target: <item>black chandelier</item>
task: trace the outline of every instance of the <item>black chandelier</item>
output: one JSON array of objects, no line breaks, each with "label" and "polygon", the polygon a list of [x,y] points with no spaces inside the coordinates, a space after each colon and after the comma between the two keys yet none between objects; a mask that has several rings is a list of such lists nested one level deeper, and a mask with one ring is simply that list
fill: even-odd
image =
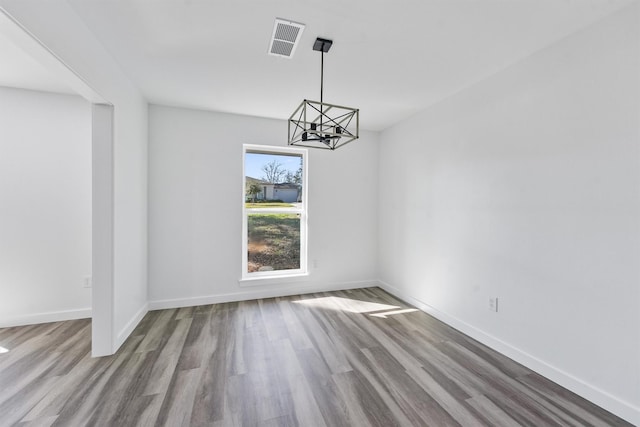
[{"label": "black chandelier", "polygon": [[321,52],[321,73],[320,102],[304,99],[291,116],[289,120],[288,131],[288,145],[334,150],[347,144],[359,138],[359,110],[354,108],[346,107],[323,102],[324,53],[328,52],[332,44],[332,40],[317,38],[312,49]]}]

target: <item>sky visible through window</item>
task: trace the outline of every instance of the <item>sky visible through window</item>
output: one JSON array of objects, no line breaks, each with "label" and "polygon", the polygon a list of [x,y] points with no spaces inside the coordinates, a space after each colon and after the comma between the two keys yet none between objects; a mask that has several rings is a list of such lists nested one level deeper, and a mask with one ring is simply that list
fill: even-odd
[{"label": "sky visible through window", "polygon": [[262,170],[262,166],[274,160],[281,164],[283,169],[292,173],[293,174],[297,171],[300,166],[300,156],[295,156],[279,155],[271,154],[253,153],[247,152],[245,160],[245,175],[257,179],[263,179],[264,173]]}]

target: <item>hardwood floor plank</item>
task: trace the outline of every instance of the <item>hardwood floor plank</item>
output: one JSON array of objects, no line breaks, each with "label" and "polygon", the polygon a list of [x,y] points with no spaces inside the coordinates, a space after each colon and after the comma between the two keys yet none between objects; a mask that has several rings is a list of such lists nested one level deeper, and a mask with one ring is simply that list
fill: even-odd
[{"label": "hardwood floor plank", "polygon": [[96,358],[91,358],[90,354],[86,354],[84,359],[78,362],[78,364],[71,372],[64,376],[59,378],[54,389],[36,404],[22,420],[25,421],[31,421],[42,418],[53,418],[52,422],[54,422],[61,410],[70,400],[73,394],[85,384],[88,378],[92,377],[91,373],[95,371],[100,365],[104,365],[103,360]]},{"label": "hardwood floor plank", "polygon": [[482,396],[476,396],[468,399],[467,402],[488,420],[489,424],[494,427],[509,427],[522,426],[516,420],[511,417],[492,402],[492,401],[481,395]]},{"label": "hardwood floor plank", "polygon": [[148,330],[144,335],[144,338],[136,349],[137,353],[153,351],[155,350],[167,339],[164,334],[166,326],[173,320],[176,314],[177,310],[173,309],[171,310],[162,310],[154,322],[149,325]]},{"label": "hardwood floor plank", "polygon": [[482,426],[491,426],[483,420],[476,417],[473,414],[464,403],[458,400],[451,394],[429,374],[421,368],[410,371],[410,374],[415,378],[416,382],[444,408],[450,416],[463,426],[475,425]]},{"label": "hardwood floor plank", "polygon": [[[521,382],[530,386],[538,393],[542,395],[545,400],[561,410],[579,423],[596,427],[603,427],[610,426],[615,419],[609,413],[598,408],[592,408],[592,405],[585,400],[552,383],[541,387],[537,379],[540,376],[534,375],[528,375],[518,378]],[[584,406],[585,404],[589,409]]]},{"label": "hardwood floor plank", "polygon": [[232,355],[231,366],[229,374],[232,375],[242,375],[248,373],[247,365],[245,359],[245,351],[244,347],[245,343],[245,333],[247,329],[247,324],[251,321],[247,318],[251,315],[251,310],[248,310],[244,302],[239,302],[235,316],[233,320],[234,345]]},{"label": "hardwood floor plank", "polygon": [[323,417],[314,395],[314,390],[306,378],[297,356],[291,344],[288,340],[282,340],[279,344],[280,363],[279,366],[284,375],[286,383],[286,387],[290,390],[290,395],[292,403],[291,408],[299,425],[304,426],[310,425],[317,426],[325,426],[326,424]]},{"label": "hardwood floor plank", "polygon": [[115,356],[110,356],[99,359],[91,373],[87,375],[84,382],[79,383],[80,386],[71,393],[60,410],[59,415],[53,425],[56,426],[81,426],[86,425],[103,401],[109,398],[110,394],[109,389],[107,386],[111,384],[111,376],[116,372],[125,372],[124,366],[130,357],[138,357],[133,353],[121,353]]},{"label": "hardwood floor plank", "polygon": [[200,369],[192,369],[188,370],[176,371],[167,392],[162,400],[162,404],[156,419],[156,424],[160,425],[175,426],[187,426],[191,425],[191,416],[198,388],[198,382],[200,375]]},{"label": "hardwood floor plank", "polygon": [[184,342],[177,364],[177,370],[188,370],[197,368],[201,368],[208,359],[213,346],[214,334],[212,330],[211,313],[198,313],[193,316],[190,327]]},{"label": "hardwood floor plank", "polygon": [[529,427],[548,426],[582,426],[569,417],[562,416],[565,414],[555,412],[553,407],[547,408],[529,399],[520,399],[518,395],[504,395],[497,391],[491,391],[490,394],[483,396],[483,398],[490,400],[494,405],[506,413],[512,418],[516,420],[520,425]]},{"label": "hardwood floor plank", "polygon": [[347,415],[336,384],[333,380],[331,371],[315,349],[302,349],[296,351],[296,356],[298,360],[303,374],[312,390],[322,390],[322,393],[314,393],[315,400],[326,424],[333,427],[349,426]]},{"label": "hardwood floor plank", "polygon": [[105,423],[102,419],[107,418],[101,415],[95,416],[90,425],[131,426],[150,426],[155,425],[155,420],[157,417],[157,409],[159,405],[159,395],[145,395],[143,396],[131,397],[125,404],[121,404],[109,421]]},{"label": "hardwood floor plank", "polygon": [[20,327],[11,327],[13,328],[0,329],[0,345],[8,349],[16,349],[26,342],[36,337],[40,337],[41,338],[46,335],[51,331],[58,327],[60,322],[50,323],[31,325]]},{"label": "hardwood floor plank", "polygon": [[194,313],[195,311],[195,307],[185,307],[178,309],[176,316],[176,320],[189,319],[193,318]]},{"label": "hardwood floor plank", "polygon": [[415,425],[453,426],[458,424],[435,400],[422,389],[406,370],[382,348],[362,349],[364,355],[371,361],[376,373],[389,390],[389,392],[405,414],[409,424]]},{"label": "hardwood floor plank", "polygon": [[335,351],[336,344],[333,342],[326,329],[326,324],[322,324],[315,315],[315,311],[307,309],[297,311],[298,316],[300,320],[310,332],[308,335],[314,347],[320,354],[331,370],[332,373],[348,372],[352,369],[343,353]]},{"label": "hardwood floor plank", "polygon": [[377,288],[369,288],[192,307],[149,312],[115,355],[102,358],[90,358],[90,321],[83,320],[0,329],[0,345],[9,351],[0,355],[0,426],[120,426],[210,426],[219,427],[242,426],[528,426],[631,426],[626,422]]},{"label": "hardwood floor plank", "polygon": [[258,300],[258,307],[259,305],[262,319],[269,341],[277,341],[283,339],[289,338],[288,331],[280,309],[276,303],[276,299],[267,299],[263,300]]},{"label": "hardwood floor plank", "polygon": [[27,384],[9,397],[0,404],[0,422],[7,425],[12,425],[19,422],[29,412],[30,408],[34,406],[50,392],[55,386],[58,378],[54,377],[46,378],[42,377],[32,382]]},{"label": "hardwood floor plank", "polygon": [[388,332],[380,328],[380,325],[384,325],[383,319],[379,319],[362,316],[354,316],[353,318],[355,322],[377,340],[380,344],[383,347],[408,371],[414,370],[421,367],[421,364],[393,339],[394,333],[392,332]]},{"label": "hardwood floor plank", "polygon": [[288,414],[272,419],[266,420],[260,424],[263,427],[295,427],[299,426],[296,419],[292,415]]},{"label": "hardwood floor plank", "polygon": [[[466,364],[470,372],[475,376],[485,382],[483,389],[486,395],[501,396],[519,396],[518,405],[527,407],[530,412],[540,414],[535,418],[542,422],[546,422],[550,419],[549,414],[554,414],[567,422],[572,423],[577,421],[579,426],[581,421],[572,416],[567,416],[567,413],[559,409],[555,402],[547,399],[540,399],[534,389],[523,386],[523,382],[509,376],[501,370],[501,366],[493,365],[488,361],[483,359],[463,346],[453,342],[446,342],[441,347],[443,352],[447,353],[453,359]],[[528,399],[522,399],[525,395]]]},{"label": "hardwood floor plank", "polygon": [[[249,394],[253,400],[254,416],[257,422],[279,417],[290,412],[293,406],[292,397],[288,391],[286,375],[282,371],[279,366],[284,358],[280,349],[288,344],[284,342],[273,343],[269,340],[267,331],[261,333],[258,329],[254,328],[245,337],[245,353],[244,357],[247,367],[247,373],[241,377],[245,379],[243,393],[239,395],[239,400],[245,399]],[[240,402],[241,407],[246,406]],[[277,345],[278,351],[274,350]]]},{"label": "hardwood floor plank", "polygon": [[343,408],[346,412],[348,417],[347,424],[355,426],[367,426],[371,424],[368,421],[367,412],[361,403],[360,395],[357,393],[357,389],[355,385],[355,381],[352,377],[352,372],[343,373],[333,374],[332,377],[340,393],[340,397],[344,404]]},{"label": "hardwood floor plank", "polygon": [[[114,370],[112,365],[104,372],[108,374],[108,379],[104,387],[104,391],[89,421],[89,425],[103,425],[107,419],[114,424],[128,418],[135,417],[137,413],[136,397],[141,396],[152,363],[156,356],[156,352],[146,352],[142,353],[134,353],[122,364],[122,369]],[[130,417],[128,414],[136,411]]]},{"label": "hardwood floor plank", "polygon": [[387,393],[380,393],[381,388],[377,381],[373,380],[372,376],[364,371],[353,370],[353,371],[333,375],[336,382],[347,405],[348,411],[350,415],[350,421],[352,425],[365,425],[385,427],[396,426],[411,425],[408,419],[402,412],[400,408],[389,397]]},{"label": "hardwood floor plank", "polygon": [[29,421],[21,422],[15,425],[21,427],[49,427],[53,425],[57,418],[57,416],[48,416],[50,417],[39,418]]},{"label": "hardwood floor plank", "polygon": [[[358,382],[359,386],[358,390],[363,405],[370,421],[374,415],[375,424],[381,423],[382,426],[388,423],[400,425],[411,425],[410,418],[403,410],[401,406],[391,393],[389,386],[379,374],[381,367],[374,364],[368,364],[369,361],[363,352],[351,353],[350,362],[354,368],[355,378]],[[391,420],[386,420],[386,413],[392,416]]]},{"label": "hardwood floor plank", "polygon": [[[485,385],[473,375],[463,366],[442,353],[436,346],[442,342],[438,341],[435,346],[430,340],[425,340],[413,330],[408,333],[398,334],[394,332],[400,324],[394,318],[384,322],[379,322],[378,327],[382,330],[414,359],[417,367],[421,367],[432,376],[460,401],[465,400],[472,396],[483,394]],[[416,317],[408,315],[404,317]]]},{"label": "hardwood floor plank", "polygon": [[38,335],[29,334],[28,340],[18,342],[8,339],[0,344],[9,351],[0,356],[0,378],[8,384],[13,383],[12,379],[16,377],[18,372],[22,372],[22,366],[27,366],[38,358],[43,356],[44,350],[51,350],[52,344],[50,339],[46,334]]},{"label": "hardwood floor plank", "polygon": [[292,304],[291,298],[281,298],[277,300],[288,333],[288,337],[294,349],[299,350],[309,349],[314,348],[303,324],[298,317],[295,310],[295,304]]},{"label": "hardwood floor plank", "polygon": [[47,372],[54,367],[59,355],[55,353],[38,352],[40,353],[30,354],[23,359],[11,365],[11,367],[3,371],[0,376],[0,383],[4,386],[0,391],[0,414],[11,409],[16,396],[33,388],[37,389],[39,384],[46,384]]},{"label": "hardwood floor plank", "polygon": [[167,330],[165,335],[170,337],[159,352],[158,350],[158,356],[153,363],[149,377],[145,382],[147,383],[143,393],[145,395],[164,394],[168,388],[173,376],[174,371],[176,367],[191,324],[191,318],[176,320],[172,322],[175,327],[171,331]]}]

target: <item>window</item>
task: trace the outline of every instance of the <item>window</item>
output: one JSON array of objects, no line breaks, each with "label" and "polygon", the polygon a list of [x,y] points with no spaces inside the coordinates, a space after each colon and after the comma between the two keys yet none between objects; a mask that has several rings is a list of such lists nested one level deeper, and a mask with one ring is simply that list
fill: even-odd
[{"label": "window", "polygon": [[302,275],[307,273],[306,239],[306,149],[301,149],[248,145],[244,145],[243,200],[243,279],[253,279]]}]

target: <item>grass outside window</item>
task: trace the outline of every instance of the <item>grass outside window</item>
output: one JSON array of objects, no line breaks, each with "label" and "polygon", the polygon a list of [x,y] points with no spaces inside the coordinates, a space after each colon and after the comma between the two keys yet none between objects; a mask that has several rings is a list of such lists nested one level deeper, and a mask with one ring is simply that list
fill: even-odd
[{"label": "grass outside window", "polygon": [[247,218],[248,224],[248,272],[290,270],[300,269],[300,214],[285,214],[281,213],[271,214],[249,214]]}]

